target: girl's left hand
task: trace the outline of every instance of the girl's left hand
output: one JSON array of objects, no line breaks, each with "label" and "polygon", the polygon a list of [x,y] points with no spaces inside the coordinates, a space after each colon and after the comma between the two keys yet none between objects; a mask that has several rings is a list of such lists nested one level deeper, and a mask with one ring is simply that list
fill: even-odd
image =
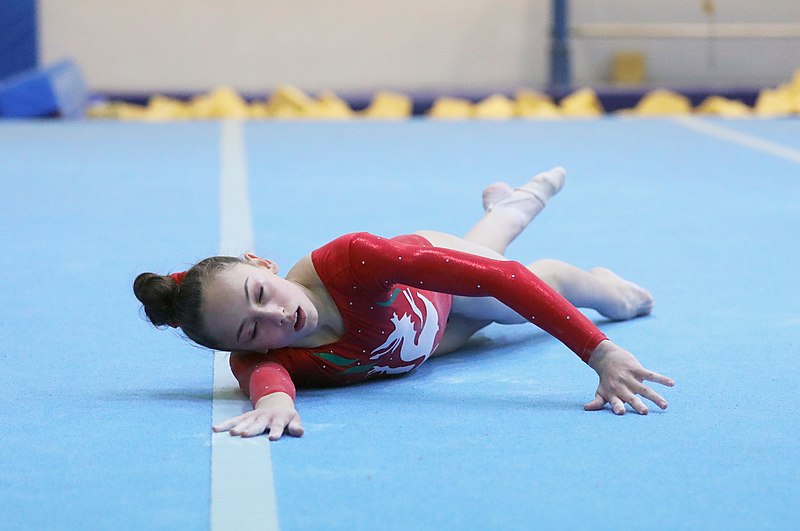
[{"label": "girl's left hand", "polygon": [[606,339],[599,344],[589,358],[588,363],[598,374],[600,382],[594,399],[583,407],[587,411],[595,411],[603,409],[606,402],[610,404],[614,413],[621,416],[626,412],[625,403],[629,404],[634,410],[643,415],[648,414],[648,409],[637,394],[653,402],[662,409],[666,409],[668,405],[666,400],[643,382],[650,381],[670,387],[674,386],[674,381],[670,378],[644,368],[632,354]]}]

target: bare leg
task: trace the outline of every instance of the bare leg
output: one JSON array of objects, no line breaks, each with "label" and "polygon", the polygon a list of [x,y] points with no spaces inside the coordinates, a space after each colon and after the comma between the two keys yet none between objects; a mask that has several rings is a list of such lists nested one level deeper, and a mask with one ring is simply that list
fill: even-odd
[{"label": "bare leg", "polygon": [[507,247],[541,211],[549,199],[563,187],[566,173],[563,168],[558,167],[537,175],[520,187],[512,190],[506,183],[495,183],[487,187],[483,193],[485,215],[469,232],[464,239],[480,244],[503,255]]}]

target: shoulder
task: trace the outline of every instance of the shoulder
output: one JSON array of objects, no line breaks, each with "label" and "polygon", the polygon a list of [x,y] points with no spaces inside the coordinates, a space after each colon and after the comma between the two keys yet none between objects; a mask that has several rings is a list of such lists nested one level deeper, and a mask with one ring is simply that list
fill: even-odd
[{"label": "shoulder", "polygon": [[348,252],[353,242],[365,236],[373,236],[365,232],[355,232],[343,235],[314,250],[310,255],[313,261],[316,262],[327,257]]},{"label": "shoulder", "polygon": [[328,269],[337,269],[337,263],[347,264],[352,243],[363,235],[372,236],[366,232],[345,234],[316,249],[298,261],[287,274],[286,278],[306,285],[320,282],[320,274],[325,275]]},{"label": "shoulder", "polygon": [[[298,261],[286,275],[286,279],[300,284],[314,291],[328,291],[337,284],[340,275],[350,270],[353,256],[360,253],[359,249],[372,245],[381,238],[365,232],[360,232],[343,235],[315,250]],[[346,279],[345,283],[349,285],[350,280]]]},{"label": "shoulder", "polygon": [[330,248],[337,248],[348,249],[355,245],[370,242],[375,242],[384,240],[384,238],[375,235],[368,232],[352,232],[339,237],[320,249]]},{"label": "shoulder", "polygon": [[375,235],[368,232],[359,232],[348,235],[348,248],[351,253],[356,252],[362,252],[370,250],[382,249],[388,247],[392,247],[394,243],[393,239]]},{"label": "shoulder", "polygon": [[355,232],[341,236],[312,252],[310,256],[311,261],[317,272],[322,274],[323,269],[334,271],[338,271],[348,266],[354,254],[358,255],[366,250],[373,248],[380,247],[390,240],[365,232]]}]

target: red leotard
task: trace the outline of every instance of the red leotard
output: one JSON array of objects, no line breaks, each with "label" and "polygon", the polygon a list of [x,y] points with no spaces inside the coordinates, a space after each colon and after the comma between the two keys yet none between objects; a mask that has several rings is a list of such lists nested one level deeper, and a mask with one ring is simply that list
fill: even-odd
[{"label": "red leotard", "polygon": [[263,396],[281,391],[295,397],[294,381],[303,386],[344,385],[379,375],[405,373],[417,367],[436,349],[444,332],[453,295],[495,297],[564,343],[585,361],[597,345],[606,338],[586,317],[520,263],[488,259],[470,254],[432,246],[425,238],[415,235],[387,239],[364,233],[343,236],[313,252],[311,256],[314,267],[341,314],[345,330],[344,335],[336,342],[316,348],[285,348],[273,350],[266,354],[236,354],[231,356],[231,368],[241,387],[254,404]]}]

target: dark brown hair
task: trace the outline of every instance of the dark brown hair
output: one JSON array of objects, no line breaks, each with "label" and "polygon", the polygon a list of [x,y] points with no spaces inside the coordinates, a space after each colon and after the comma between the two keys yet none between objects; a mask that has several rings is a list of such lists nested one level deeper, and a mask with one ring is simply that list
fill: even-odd
[{"label": "dark brown hair", "polygon": [[133,284],[133,290],[136,297],[143,305],[145,314],[151,323],[157,327],[168,325],[177,324],[192,341],[209,348],[219,350],[216,339],[211,337],[207,331],[200,312],[203,299],[203,288],[208,279],[221,269],[239,263],[244,263],[243,259],[227,256],[215,256],[200,261],[189,270],[181,283],[176,282],[172,277],[149,272],[138,274]]}]

